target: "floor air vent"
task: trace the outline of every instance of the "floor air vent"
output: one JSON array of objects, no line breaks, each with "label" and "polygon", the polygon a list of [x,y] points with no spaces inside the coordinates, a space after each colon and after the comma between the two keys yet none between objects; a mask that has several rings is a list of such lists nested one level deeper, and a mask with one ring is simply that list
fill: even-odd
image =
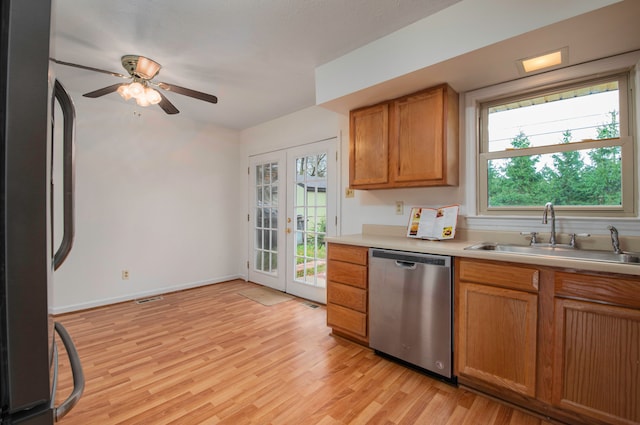
[{"label": "floor air vent", "polygon": [[308,302],[303,302],[303,305],[308,306],[306,307],[312,308],[314,309],[319,307],[318,305]]},{"label": "floor air vent", "polygon": [[163,297],[161,296],[157,296],[153,297],[136,300],[136,304],[146,304],[146,303],[158,301],[163,299]]}]

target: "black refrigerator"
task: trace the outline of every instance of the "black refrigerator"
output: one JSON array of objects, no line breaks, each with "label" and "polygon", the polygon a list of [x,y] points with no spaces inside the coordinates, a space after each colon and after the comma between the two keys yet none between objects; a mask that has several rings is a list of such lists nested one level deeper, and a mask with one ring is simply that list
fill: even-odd
[{"label": "black refrigerator", "polygon": [[[84,381],[76,349],[63,326],[54,322],[48,312],[53,272],[64,260],[72,246],[73,230],[68,226],[73,224],[73,160],[73,104],[60,84],[52,77],[49,60],[51,17],[51,0],[1,0],[0,5],[0,176],[0,424],[51,424],[65,414],[78,400],[84,388]],[[74,375],[74,389],[62,403],[55,402],[58,356],[57,341],[64,343]],[[62,210],[65,226],[60,247],[53,247],[53,213]],[[52,170],[59,163],[67,167],[64,171],[63,190],[56,192],[52,180]],[[62,159],[53,147],[62,143]],[[52,140],[62,128],[63,140]],[[54,193],[62,193],[58,202]],[[59,122],[55,110],[61,111]]]}]

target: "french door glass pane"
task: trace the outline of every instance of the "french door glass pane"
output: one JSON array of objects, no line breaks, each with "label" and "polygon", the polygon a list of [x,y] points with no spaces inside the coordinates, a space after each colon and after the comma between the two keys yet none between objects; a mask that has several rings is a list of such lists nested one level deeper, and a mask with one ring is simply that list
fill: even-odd
[{"label": "french door glass pane", "polygon": [[277,253],[277,229],[278,223],[277,218],[279,206],[278,205],[278,163],[275,162],[258,165],[256,165],[256,192],[256,210],[254,216],[254,230],[256,243],[254,247],[255,257],[255,270],[277,275],[277,266],[278,262]]},{"label": "french door glass pane", "polygon": [[327,155],[323,153],[296,158],[295,188],[294,199],[294,210],[296,214],[296,224],[294,233],[296,250],[294,255],[295,260],[294,281],[320,287],[326,287],[326,246],[324,240],[326,233],[326,209],[327,201],[326,196],[327,178],[326,174],[327,166]]}]

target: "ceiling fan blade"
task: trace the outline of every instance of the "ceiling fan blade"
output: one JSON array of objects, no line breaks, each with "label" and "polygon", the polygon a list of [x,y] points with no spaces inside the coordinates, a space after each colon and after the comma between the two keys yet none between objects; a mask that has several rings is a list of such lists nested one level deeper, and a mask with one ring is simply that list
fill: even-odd
[{"label": "ceiling fan blade", "polygon": [[162,93],[158,92],[160,94],[161,100],[158,104],[164,111],[165,113],[170,114],[175,114],[179,113],[179,111]]},{"label": "ceiling fan blade", "polygon": [[113,85],[109,86],[90,92],[83,94],[84,97],[95,98],[103,96],[107,94],[109,94],[116,91],[121,85],[125,84],[127,83],[118,83]]},{"label": "ceiling fan blade", "polygon": [[165,90],[188,96],[194,98],[215,104],[219,101],[216,96],[209,94],[186,88],[167,83],[159,82],[157,86]]},{"label": "ceiling fan blade", "polygon": [[72,63],[58,60],[54,58],[50,58],[51,61],[57,64],[78,68],[87,70],[106,74],[127,79],[131,78],[131,76],[123,74],[105,70],[100,69],[88,66]]}]

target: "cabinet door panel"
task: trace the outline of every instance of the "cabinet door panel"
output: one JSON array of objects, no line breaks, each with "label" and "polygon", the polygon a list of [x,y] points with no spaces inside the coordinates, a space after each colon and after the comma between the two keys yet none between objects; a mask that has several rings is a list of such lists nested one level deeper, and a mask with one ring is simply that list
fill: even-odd
[{"label": "cabinet door panel", "polygon": [[398,182],[423,181],[427,180],[440,181],[444,179],[444,114],[443,107],[444,99],[444,88],[439,88],[419,95],[410,96],[402,100],[394,102],[392,136],[392,158],[391,162],[394,166],[392,173],[392,180]]},{"label": "cabinet door panel", "polygon": [[640,311],[624,308],[558,298],[555,303],[555,331],[556,339],[554,363],[553,403],[559,407],[604,420],[608,423],[640,423]]},{"label": "cabinet door panel", "polygon": [[461,282],[459,286],[459,309],[460,331],[458,337],[458,369],[460,374],[487,382],[512,391],[530,396],[535,396],[537,324],[537,294],[483,285]]},{"label": "cabinet door panel", "polygon": [[388,104],[382,104],[350,112],[350,161],[349,174],[351,187],[387,184],[389,180],[388,168],[389,154],[388,123]]}]

